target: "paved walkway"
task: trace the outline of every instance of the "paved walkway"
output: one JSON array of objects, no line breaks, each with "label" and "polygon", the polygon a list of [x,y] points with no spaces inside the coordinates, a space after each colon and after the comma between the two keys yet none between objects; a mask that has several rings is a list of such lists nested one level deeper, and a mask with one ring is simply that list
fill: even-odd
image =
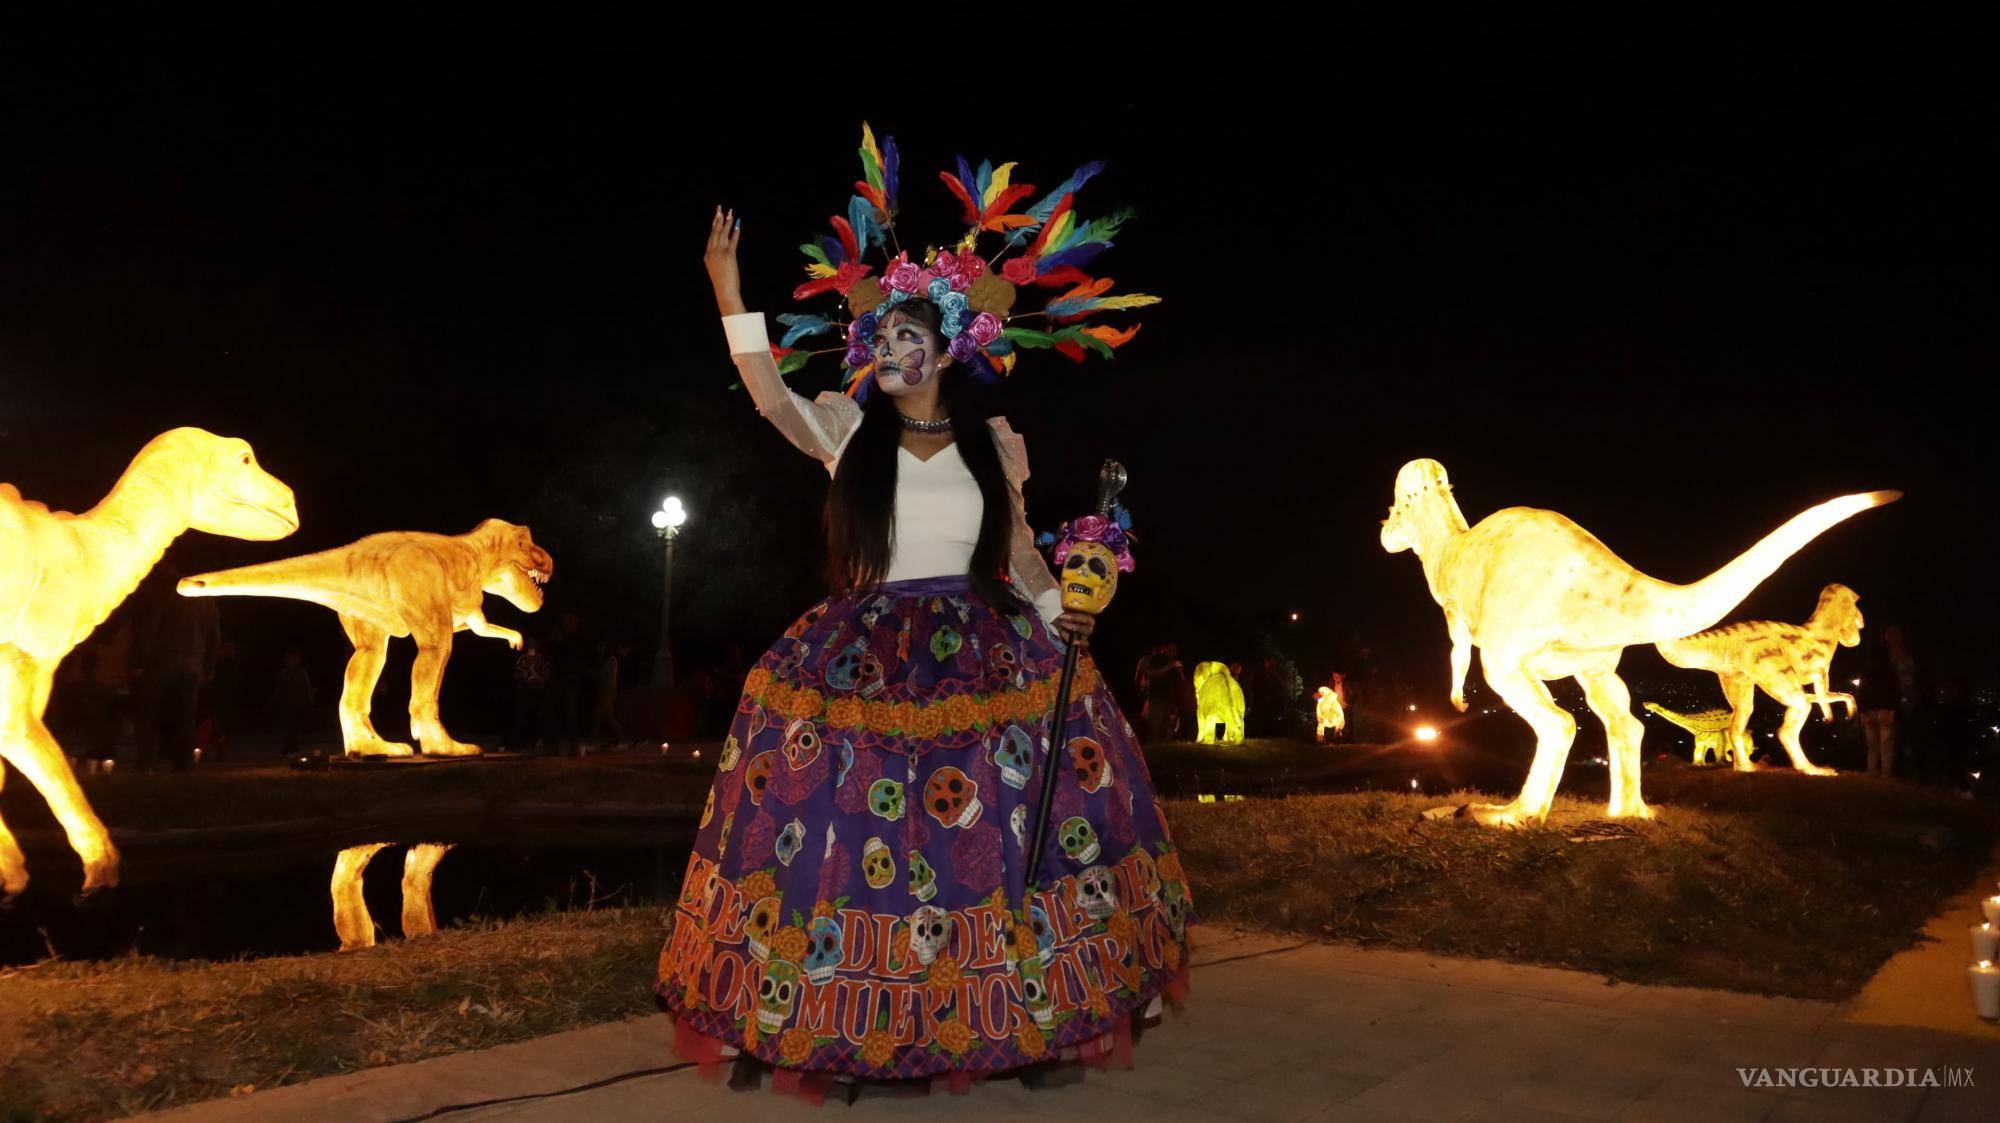
[{"label": "paved walkway", "polygon": [[[1031,1093],[1012,1080],[980,1085],[967,1097],[869,1097],[857,1105],[816,1108],[765,1092],[737,1094],[675,1066],[664,1017],[645,1018],[472,1053],[337,1077],[152,1116],[194,1123],[276,1119],[357,1123],[373,1120],[630,1120],[891,1118],[1020,1119],[1334,1121],[1617,1119],[1624,1120],[2000,1120],[2000,1034],[1971,1017],[1966,992],[1937,992],[1955,1032],[1877,1024],[1885,1008],[1861,1000],[1845,1005],[1691,989],[1621,984],[1578,972],[1276,939],[1209,926],[1197,929],[1195,988],[1185,1012],[1146,1036],[1133,1071],[1091,1073],[1082,1083]],[[1973,1088],[1746,1088],[1738,1068],[1802,1067],[1937,1070],[1971,1068]]]}]

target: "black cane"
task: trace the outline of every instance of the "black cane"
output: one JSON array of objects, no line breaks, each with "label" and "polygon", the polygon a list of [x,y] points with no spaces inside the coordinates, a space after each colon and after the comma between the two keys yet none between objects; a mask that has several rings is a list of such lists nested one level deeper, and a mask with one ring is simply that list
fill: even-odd
[{"label": "black cane", "polygon": [[[1037,811],[1033,821],[1026,865],[1026,890],[1031,895],[1038,887],[1047,822],[1051,813],[1056,778],[1065,746],[1072,688],[1082,646],[1081,642],[1071,641],[1068,646],[1055,704],[1048,755],[1043,764],[1043,780]],[[1126,483],[1125,469],[1115,461],[1106,461],[1100,473],[1098,495],[1098,515],[1112,517],[1113,502]]]}]

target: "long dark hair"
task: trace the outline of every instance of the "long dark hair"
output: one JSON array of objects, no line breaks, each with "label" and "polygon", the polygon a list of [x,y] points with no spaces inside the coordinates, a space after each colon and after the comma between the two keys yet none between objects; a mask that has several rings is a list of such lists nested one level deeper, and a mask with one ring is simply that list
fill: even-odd
[{"label": "long dark hair", "polygon": [[[894,546],[894,505],[902,424],[891,396],[877,387],[863,406],[863,420],[842,453],[824,508],[828,542],[827,580],[835,592],[878,586],[886,576]],[[1018,607],[1019,599],[1002,577],[1007,570],[1012,529],[1011,494],[988,423],[993,412],[983,393],[968,378],[962,365],[955,362],[940,371],[940,401],[950,417],[957,451],[981,491],[983,508],[979,534],[968,571],[974,590],[998,611]],[[937,308],[928,300],[910,299],[895,309],[938,335],[940,318]]]}]

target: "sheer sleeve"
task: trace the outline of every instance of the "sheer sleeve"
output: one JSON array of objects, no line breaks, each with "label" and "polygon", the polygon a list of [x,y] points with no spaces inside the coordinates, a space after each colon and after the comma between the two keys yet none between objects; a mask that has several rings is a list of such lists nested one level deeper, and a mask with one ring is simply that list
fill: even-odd
[{"label": "sheer sleeve", "polygon": [[860,405],[841,393],[825,392],[810,400],[786,387],[771,352],[761,312],[722,317],[733,360],[759,411],[792,444],[833,471],[842,448],[860,424]]},{"label": "sheer sleeve", "polygon": [[1013,526],[1009,562],[1009,574],[1017,590],[1032,603],[1045,622],[1051,624],[1061,612],[1060,592],[1054,578],[1034,543],[1034,535],[1026,520],[1022,486],[1029,474],[1024,438],[1013,431],[1005,419],[996,417],[989,422],[1010,488],[1013,510]]}]

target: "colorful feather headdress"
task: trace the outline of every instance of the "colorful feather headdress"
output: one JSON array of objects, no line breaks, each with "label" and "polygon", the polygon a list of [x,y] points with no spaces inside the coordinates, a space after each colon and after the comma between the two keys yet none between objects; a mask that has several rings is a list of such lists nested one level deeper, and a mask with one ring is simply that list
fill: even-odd
[{"label": "colorful feather headdress", "polygon": [[[793,291],[799,302],[834,293],[842,300],[847,318],[793,313],[776,317],[787,329],[773,352],[784,375],[799,369],[815,355],[842,353],[847,394],[862,399],[873,384],[873,338],[880,316],[905,299],[926,298],[937,306],[950,355],[980,381],[992,381],[1011,372],[1020,349],[1053,349],[1079,363],[1091,352],[1107,357],[1136,336],[1139,325],[1120,328],[1092,321],[1105,313],[1157,304],[1157,295],[1111,293],[1112,280],[1086,272],[1132,215],[1127,209],[1086,221],[1075,210],[1075,193],[1105,167],[1101,161],[1087,164],[1031,205],[1018,209],[1037,189],[1013,179],[1016,163],[971,165],[962,157],[939,177],[959,202],[968,230],[947,248],[928,248],[916,262],[896,240],[900,161],[893,137],[878,146],[871,128],[864,122],[860,152],[863,178],[856,183],[845,214],[830,217],[831,232],[803,245],[809,279]],[[1048,290],[1050,298],[1040,310],[1016,312],[1023,288]],[[798,348],[804,340],[844,333],[844,346],[815,350]],[[979,244],[988,235],[998,236],[998,249],[987,257]],[[865,258],[880,251],[880,271]]]}]

